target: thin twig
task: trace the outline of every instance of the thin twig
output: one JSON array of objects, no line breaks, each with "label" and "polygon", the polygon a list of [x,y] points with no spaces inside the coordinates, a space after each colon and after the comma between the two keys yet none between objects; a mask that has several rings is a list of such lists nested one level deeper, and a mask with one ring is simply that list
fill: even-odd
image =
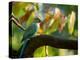
[{"label": "thin twig", "polygon": [[48,56],[48,52],[47,47],[49,47],[45,45],[45,55]]},{"label": "thin twig", "polygon": [[13,21],[16,25],[24,31],[25,31],[25,29],[19,22],[19,20],[12,15],[9,21],[9,23]]}]

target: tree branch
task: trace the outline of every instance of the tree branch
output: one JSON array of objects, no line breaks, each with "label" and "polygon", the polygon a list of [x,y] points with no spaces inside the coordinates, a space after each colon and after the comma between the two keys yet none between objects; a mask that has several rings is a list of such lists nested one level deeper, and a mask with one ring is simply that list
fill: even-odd
[{"label": "tree branch", "polygon": [[78,50],[78,41],[76,40],[66,40],[58,38],[52,37],[54,36],[44,35],[39,35],[41,36],[36,36],[31,38],[28,42],[28,44],[27,49],[25,46],[25,52],[24,50],[22,58],[29,57],[33,57],[33,54],[35,50],[41,46],[42,46],[46,45],[51,46],[55,48],[62,49],[67,49]]}]

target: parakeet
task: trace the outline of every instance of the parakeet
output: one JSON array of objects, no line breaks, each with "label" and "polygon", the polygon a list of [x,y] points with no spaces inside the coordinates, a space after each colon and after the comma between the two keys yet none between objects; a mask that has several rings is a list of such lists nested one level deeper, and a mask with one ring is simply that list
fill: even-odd
[{"label": "parakeet", "polygon": [[29,38],[30,38],[34,36],[38,31],[39,27],[39,22],[41,21],[37,18],[35,18],[34,22],[26,29],[24,34],[23,37],[22,41],[23,43],[21,50],[20,56],[18,57],[22,57],[23,55],[23,51],[24,53],[25,47],[26,49],[28,44]]}]

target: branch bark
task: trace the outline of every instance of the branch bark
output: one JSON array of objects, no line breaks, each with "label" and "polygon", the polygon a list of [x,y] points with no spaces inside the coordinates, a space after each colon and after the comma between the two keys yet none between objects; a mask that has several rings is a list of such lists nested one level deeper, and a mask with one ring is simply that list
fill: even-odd
[{"label": "branch bark", "polygon": [[44,35],[39,35],[41,36],[36,36],[31,38],[28,42],[28,45],[26,49],[25,47],[25,50],[23,54],[22,58],[29,57],[33,57],[33,54],[35,50],[41,46],[47,45],[60,49],[67,49],[78,50],[78,40],[66,40],[58,38],[52,37],[54,36]]}]

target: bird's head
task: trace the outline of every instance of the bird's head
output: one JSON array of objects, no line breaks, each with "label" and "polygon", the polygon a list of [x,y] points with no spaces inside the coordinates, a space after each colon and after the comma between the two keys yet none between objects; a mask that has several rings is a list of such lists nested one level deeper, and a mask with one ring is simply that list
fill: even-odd
[{"label": "bird's head", "polygon": [[39,23],[43,21],[39,20],[41,19],[37,17],[35,19],[35,23]]},{"label": "bird's head", "polygon": [[41,23],[42,21],[40,16],[39,16],[38,12],[35,12],[34,24],[35,23]]}]

